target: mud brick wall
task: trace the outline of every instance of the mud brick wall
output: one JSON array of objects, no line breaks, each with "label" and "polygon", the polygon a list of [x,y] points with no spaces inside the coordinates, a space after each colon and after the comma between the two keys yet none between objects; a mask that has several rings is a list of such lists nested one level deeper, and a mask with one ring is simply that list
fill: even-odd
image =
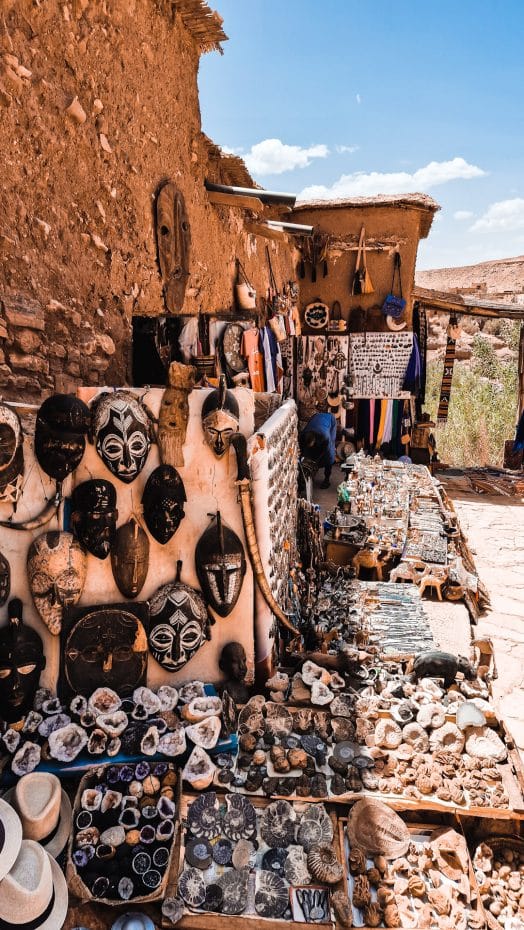
[{"label": "mud brick wall", "polygon": [[[230,308],[236,256],[240,258],[260,295],[266,293],[268,282],[264,241],[244,233],[245,212],[209,204],[203,179],[232,184],[202,132],[197,83],[200,50],[173,5],[147,0],[51,0],[38,4],[30,0],[4,0],[0,7],[0,142],[2,173],[0,200],[0,394],[9,399],[37,400],[42,393],[74,389],[77,384],[126,384],[130,376],[132,314],[159,315],[165,312],[157,260],[153,215],[154,194],[163,180],[173,179],[185,197],[191,229],[192,251],[184,314]],[[276,277],[281,283],[293,277],[293,263],[286,243],[270,243]]]}]

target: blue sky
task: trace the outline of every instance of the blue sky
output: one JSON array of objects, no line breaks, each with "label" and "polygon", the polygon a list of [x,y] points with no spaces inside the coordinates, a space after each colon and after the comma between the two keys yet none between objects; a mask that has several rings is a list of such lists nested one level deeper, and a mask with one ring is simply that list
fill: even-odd
[{"label": "blue sky", "polygon": [[222,16],[230,41],[224,44],[224,57],[214,53],[202,57],[199,79],[203,129],[216,143],[243,155],[255,179],[267,188],[323,197],[420,190],[431,194],[442,207],[428,239],[420,245],[419,268],[458,265],[524,253],[524,2],[518,0],[339,0],[209,0]]}]

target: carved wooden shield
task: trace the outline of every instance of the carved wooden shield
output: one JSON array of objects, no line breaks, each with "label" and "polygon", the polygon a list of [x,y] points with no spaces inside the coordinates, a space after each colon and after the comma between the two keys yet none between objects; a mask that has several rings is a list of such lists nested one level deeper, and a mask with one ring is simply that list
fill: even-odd
[{"label": "carved wooden shield", "polygon": [[183,195],[172,182],[166,182],[159,190],[156,202],[156,227],[158,258],[163,284],[165,304],[169,313],[180,313],[183,307],[185,292],[190,271],[190,249],[191,245],[190,228]]}]

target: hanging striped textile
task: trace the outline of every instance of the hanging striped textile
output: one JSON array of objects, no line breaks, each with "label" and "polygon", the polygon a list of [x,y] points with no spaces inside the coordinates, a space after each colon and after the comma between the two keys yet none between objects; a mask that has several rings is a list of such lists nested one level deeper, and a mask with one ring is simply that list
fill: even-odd
[{"label": "hanging striped textile", "polygon": [[456,339],[452,337],[448,331],[443,374],[437,416],[437,423],[446,423],[448,417],[448,413],[453,373],[455,358]]}]

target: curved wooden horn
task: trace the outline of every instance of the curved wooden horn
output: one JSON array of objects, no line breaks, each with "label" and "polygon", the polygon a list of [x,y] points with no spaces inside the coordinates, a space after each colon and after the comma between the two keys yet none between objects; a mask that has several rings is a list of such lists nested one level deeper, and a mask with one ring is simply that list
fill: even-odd
[{"label": "curved wooden horn", "polygon": [[251,484],[249,468],[247,460],[247,446],[246,439],[240,432],[232,436],[231,441],[237,457],[238,473],[236,485],[239,489],[244,532],[246,539],[249,558],[258,587],[268,606],[280,623],[296,636],[299,635],[299,631],[293,626],[278,604],[270,588],[261,559],[256,534],[251,494]]}]

